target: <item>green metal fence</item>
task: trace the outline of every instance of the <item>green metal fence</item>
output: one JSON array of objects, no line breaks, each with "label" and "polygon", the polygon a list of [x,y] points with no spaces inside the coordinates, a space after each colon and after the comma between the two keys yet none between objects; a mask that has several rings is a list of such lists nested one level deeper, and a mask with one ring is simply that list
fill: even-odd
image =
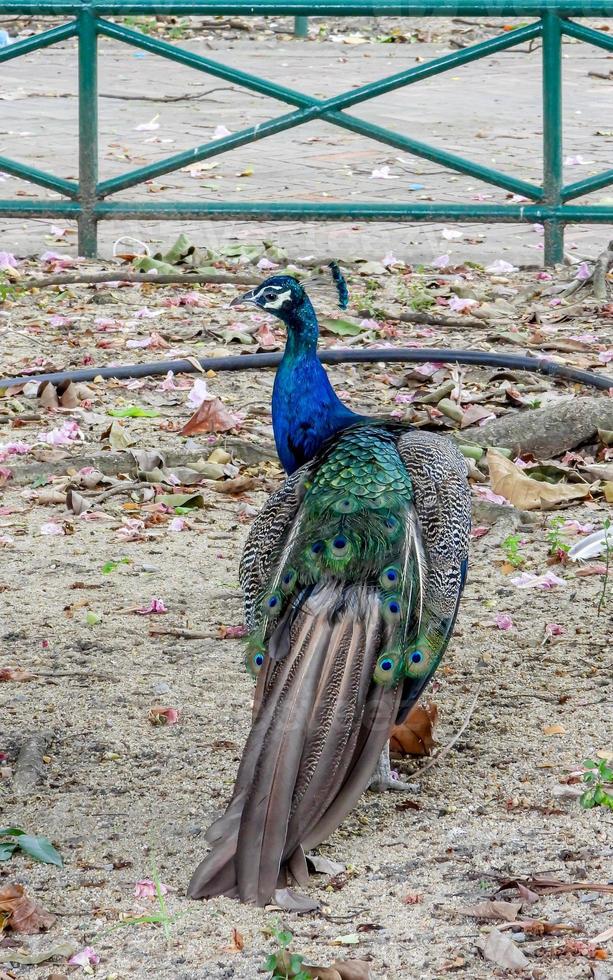
[{"label": "green metal fence", "polygon": [[[564,227],[569,223],[613,223],[613,205],[568,203],[613,183],[613,169],[571,184],[563,185],[562,44],[566,36],[613,52],[613,37],[569,18],[613,17],[613,0],[454,0],[431,0],[427,4],[404,0],[387,0],[379,5],[359,0],[269,0],[257,4],[242,0],[63,0],[0,0],[0,14],[54,15],[68,17],[68,22],[0,50],[0,64],[73,37],[78,39],[79,100],[79,182],[74,182],[0,156],[0,170],[58,193],[60,200],[42,201],[0,200],[0,215],[7,217],[52,217],[78,220],[80,255],[96,255],[98,221],[106,219],[261,219],[409,221],[543,222],[545,233],[545,262],[549,264],[563,259]],[[532,22],[495,37],[327,99],[319,99],[135,31],[106,18],[149,14],[197,15],[288,15],[304,20],[307,16],[460,16],[537,18]],[[299,126],[316,118],[525,197],[528,202],[507,205],[426,203],[400,203],[214,202],[121,202],[109,200],[117,192],[235,148]],[[391,91],[535,39],[540,39],[543,95],[543,178],[541,187],[366,121],[347,112],[351,107]],[[288,104],[293,110],[259,124],[105,181],[98,180],[97,43],[99,36],[111,38]]]}]

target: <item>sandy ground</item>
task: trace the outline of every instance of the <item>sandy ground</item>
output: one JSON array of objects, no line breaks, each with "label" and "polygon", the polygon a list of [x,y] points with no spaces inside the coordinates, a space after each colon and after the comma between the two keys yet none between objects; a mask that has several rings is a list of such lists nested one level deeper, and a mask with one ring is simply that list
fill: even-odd
[{"label": "sandy ground", "polygon": [[[20,882],[58,918],[49,934],[0,941],[0,956],[14,945],[42,951],[64,941],[96,949],[98,978],[254,978],[274,946],[263,930],[280,921],[294,932],[293,948],[315,964],[351,956],[368,959],[377,980],[433,980],[451,973],[470,980],[509,975],[484,959],[478,948],[492,926],[460,911],[494,894],[497,878],[550,873],[565,882],[612,882],[611,811],[582,809],[564,780],[586,759],[611,749],[611,597],[597,616],[604,576],[577,577],[575,566],[550,566],[566,583],[547,592],[513,586],[500,542],[518,532],[526,571],[547,571],[547,530],[556,512],[524,514],[512,508],[476,504],[475,523],[491,529],[472,543],[470,575],[453,643],[429,693],[439,708],[438,744],[447,745],[470,715],[466,729],[444,759],[419,777],[420,759],[400,766],[422,789],[410,796],[368,794],[320,852],[348,867],[339,877],[315,876],[309,891],[322,902],[322,912],[300,916],[243,907],[227,899],[193,904],[183,895],[191,872],[206,850],[202,833],[227,801],[249,723],[252,682],[243,670],[241,641],[221,638],[225,628],[242,622],[236,565],[254,512],[281,476],[270,451],[270,375],[239,374],[208,378],[209,390],[245,417],[236,438],[176,435],[191,411],[186,401],[193,379],[175,378],[185,388],[162,390],[159,382],[91,384],[89,403],[58,414],[20,392],[21,410],[4,397],[2,441],[27,440],[74,419],[86,441],[39,449],[12,461],[14,476],[2,489],[1,666],[21,667],[36,675],[30,682],[0,684],[0,751],[6,754],[0,788],[1,820],[49,837],[64,857],[63,869],[16,857],[0,867],[0,884]],[[142,287],[22,294],[4,304],[2,324],[21,333],[5,333],[7,373],[64,364],[158,358],[168,353],[124,346],[155,331],[176,349],[199,355],[223,347],[218,331],[233,323],[226,304],[233,287],[200,289],[202,310],[168,305],[181,290]],[[127,453],[111,455],[103,433],[112,420],[107,411],[129,404],[156,408],[160,415],[123,423],[135,449],[161,448],[187,461],[208,456],[215,443],[229,447],[240,476],[252,477],[252,488],[238,496],[202,488],[204,507],[185,515],[186,529],[173,533],[166,515],[141,492],[116,494],[94,508],[98,518],[74,516],[61,501],[70,476],[86,457],[93,462],[120,458],[113,471],[134,477],[134,465]],[[572,951],[565,939],[590,940],[612,924],[613,894],[580,890],[541,897],[519,915],[573,928],[558,935],[515,935],[530,964],[518,976],[540,978],[607,978],[606,964]],[[353,406],[375,413],[398,408],[397,395],[436,386],[449,370],[421,379],[400,366],[336,367],[331,378]],[[395,343],[490,346],[503,327],[488,319],[482,331],[386,324]],[[590,330],[598,337],[586,350],[557,355],[579,366],[599,365],[597,351],[611,347],[611,321],[577,310],[551,327],[558,340]],[[22,741],[37,733],[49,733],[44,781],[25,798],[14,795],[11,774]],[[156,901],[134,897],[135,882],[152,876],[152,864],[168,887],[169,939],[157,924],[130,924],[129,918],[156,911]],[[505,287],[471,271],[472,287],[490,313],[496,288],[514,297],[536,274],[509,277]],[[64,956],[43,965],[4,967],[9,977],[45,978],[72,972]],[[599,528],[608,510],[597,494],[593,500],[560,512]],[[521,350],[528,332],[526,303],[500,312]],[[156,728],[147,719],[152,706],[178,708],[179,724]],[[493,391],[495,375],[474,368],[464,378],[473,393]],[[540,399],[582,390],[536,380]],[[165,603],[167,615],[138,615],[156,597]],[[389,276],[378,302],[398,293],[399,281]],[[494,624],[498,613],[511,616],[513,628],[503,631]],[[243,951],[232,951],[233,928],[245,939]],[[549,623],[561,624],[562,636],[547,638]],[[201,639],[185,639],[171,631],[199,631]],[[159,316],[140,320],[133,314],[144,307]],[[103,326],[108,318],[121,327],[114,333]],[[544,320],[560,311],[543,306]],[[65,533],[44,533],[49,522]]]}]

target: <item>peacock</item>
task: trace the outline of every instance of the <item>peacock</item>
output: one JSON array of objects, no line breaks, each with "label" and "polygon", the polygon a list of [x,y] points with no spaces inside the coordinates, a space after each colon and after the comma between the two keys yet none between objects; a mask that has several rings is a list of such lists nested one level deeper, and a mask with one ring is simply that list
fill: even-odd
[{"label": "peacock", "polygon": [[[195,899],[224,895],[263,907],[274,898],[292,908],[312,908],[317,904],[287,886],[308,882],[306,852],[325,840],[350,812],[370,782],[379,760],[388,758],[386,746],[392,727],[404,718],[436,670],[450,638],[466,576],[470,517],[470,500],[465,459],[450,440],[391,420],[357,415],[339,400],[317,356],[318,320],[303,284],[289,275],[273,275],[230,305],[252,304],[282,320],[287,332],[286,348],[275,378],[271,408],[276,448],[288,478],[270,497],[252,525],[240,565],[247,631],[246,666],[257,678],[252,723],[229,806],[206,834],[212,849],[194,872],[187,893]],[[330,266],[341,308],[347,305],[347,285],[337,265]]]}]

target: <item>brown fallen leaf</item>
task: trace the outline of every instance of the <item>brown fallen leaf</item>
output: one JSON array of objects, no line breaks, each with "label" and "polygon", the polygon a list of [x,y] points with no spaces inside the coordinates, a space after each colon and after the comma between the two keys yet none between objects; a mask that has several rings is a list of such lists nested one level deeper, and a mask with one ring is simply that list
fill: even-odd
[{"label": "brown fallen leaf", "polygon": [[416,704],[411,710],[403,723],[393,728],[390,739],[390,751],[401,756],[412,755],[429,755],[435,743],[433,733],[438,717],[438,710],[436,704],[432,703]]},{"label": "brown fallen leaf", "polygon": [[11,681],[18,682],[22,682],[32,680],[36,678],[35,674],[21,668],[0,668],[0,682],[7,682]]},{"label": "brown fallen leaf", "polygon": [[203,481],[203,485],[217,493],[225,494],[238,495],[248,491],[254,489],[259,485],[259,481],[252,477],[240,476],[232,479],[222,480],[207,480]]},{"label": "brown fallen leaf", "polygon": [[567,734],[566,730],[563,725],[559,724],[552,724],[550,725],[545,725],[542,730],[544,735],[548,736],[557,735],[563,735]]},{"label": "brown fallen leaf", "polygon": [[481,947],[483,954],[486,959],[507,970],[517,970],[526,968],[530,962],[524,954],[513,942],[510,938],[494,927]]},{"label": "brown fallen leaf", "polygon": [[470,906],[463,906],[458,909],[459,913],[485,919],[495,919],[510,922],[515,921],[518,913],[522,906],[522,902],[512,902],[492,900],[487,900]]},{"label": "brown fallen leaf", "polygon": [[490,450],[487,455],[492,491],[503,496],[519,509],[526,510],[551,510],[565,502],[589,496],[590,489],[587,484],[572,484],[558,483],[554,484],[532,479],[526,475],[509,459],[497,452]]},{"label": "brown fallen leaf", "polygon": [[243,935],[234,927],[232,929],[232,939],[230,944],[224,949],[231,953],[241,952],[244,948],[245,942]]},{"label": "brown fallen leaf", "polygon": [[225,432],[237,427],[238,421],[225,407],[219,398],[204,400],[196,411],[181,430],[179,434],[183,436],[188,436],[202,433]]},{"label": "brown fallen leaf", "polygon": [[39,388],[37,396],[43,408],[50,409],[58,408],[60,404],[55,386],[49,382],[43,382]]},{"label": "brown fallen leaf", "polygon": [[54,924],[56,917],[47,911],[37,902],[26,894],[25,888],[21,885],[14,885],[10,884],[0,889],[0,917],[4,918],[6,927],[16,932],[27,934],[34,934],[49,928]]},{"label": "brown fallen leaf", "polygon": [[330,967],[324,967],[309,965],[304,965],[303,970],[309,975],[316,980],[374,980],[374,976],[371,968],[371,964],[366,961],[349,959],[350,960],[335,960]]}]

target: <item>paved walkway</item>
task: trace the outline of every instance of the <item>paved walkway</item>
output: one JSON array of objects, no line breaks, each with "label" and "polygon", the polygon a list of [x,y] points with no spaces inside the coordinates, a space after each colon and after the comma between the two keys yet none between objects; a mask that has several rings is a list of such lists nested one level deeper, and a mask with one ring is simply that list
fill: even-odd
[{"label": "paved walkway", "polygon": [[[354,201],[467,201],[506,202],[507,193],[318,121],[123,193],[123,200],[164,199]],[[520,49],[495,56],[352,109],[359,116],[535,182],[541,182],[541,130],[540,53]],[[100,177],[113,176],[210,139],[218,125],[234,131],[286,111],[275,102],[123,45],[100,40],[100,93],[124,97],[100,99]],[[444,252],[478,261],[501,257],[517,262],[540,263],[542,238],[532,226],[453,225],[463,238],[447,241],[440,225],[321,224],[238,222],[129,222],[100,224],[101,255],[110,255],[114,239],[128,233],[158,246],[170,242],[181,229],[200,244],[273,238],[295,254],[381,257],[390,250],[410,261],[428,261]],[[0,153],[73,179],[77,177],[76,45],[70,42],[0,66]],[[352,88],[449,51],[443,44],[343,44],[244,38],[237,41],[192,40],[183,44],[195,51],[321,97]],[[590,71],[608,75],[612,56],[587,45],[568,44],[564,46],[566,155],[574,163],[566,168],[566,180],[578,180],[611,166],[613,143],[612,83],[589,75]],[[49,221],[0,221],[0,247],[25,255],[49,247]],[[594,226],[567,230],[567,246],[577,245],[577,254],[596,254],[610,235],[610,228]],[[1,197],[48,194],[8,176],[0,185]],[[196,101],[144,101],[133,96],[163,97],[209,93]],[[391,179],[372,179],[372,171],[388,166]],[[613,189],[592,196],[592,203],[613,198]]]}]

